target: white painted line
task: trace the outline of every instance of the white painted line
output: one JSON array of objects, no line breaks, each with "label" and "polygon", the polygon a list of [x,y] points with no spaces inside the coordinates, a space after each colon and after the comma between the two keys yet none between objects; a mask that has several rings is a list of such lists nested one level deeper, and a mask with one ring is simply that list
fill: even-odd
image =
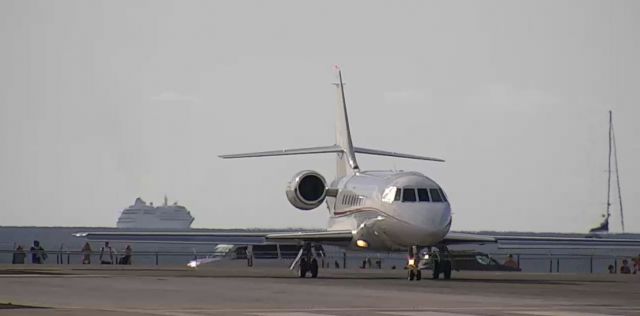
[{"label": "white painted line", "polygon": [[449,313],[445,312],[429,311],[400,311],[398,312],[380,312],[380,314],[394,315],[403,316],[475,316],[470,314]]},{"label": "white painted line", "polygon": [[272,312],[269,312],[265,313],[253,313],[250,315],[263,316],[333,316],[335,315],[325,314],[312,313],[302,312],[275,312],[277,313]]},{"label": "white painted line", "polygon": [[588,313],[583,312],[573,311],[535,311],[511,311],[508,313],[537,316],[619,316],[621,315],[613,314]]}]

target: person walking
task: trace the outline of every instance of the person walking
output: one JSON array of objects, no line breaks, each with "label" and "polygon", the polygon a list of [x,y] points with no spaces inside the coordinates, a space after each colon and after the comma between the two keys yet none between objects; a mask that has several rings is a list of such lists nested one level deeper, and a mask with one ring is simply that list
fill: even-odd
[{"label": "person walking", "polygon": [[101,249],[100,258],[101,264],[113,264],[114,255],[114,251],[107,240],[104,245]]},{"label": "person walking", "polygon": [[84,246],[83,246],[81,250],[82,258],[82,264],[91,264],[91,258],[92,250],[90,245],[89,242],[86,242]]}]

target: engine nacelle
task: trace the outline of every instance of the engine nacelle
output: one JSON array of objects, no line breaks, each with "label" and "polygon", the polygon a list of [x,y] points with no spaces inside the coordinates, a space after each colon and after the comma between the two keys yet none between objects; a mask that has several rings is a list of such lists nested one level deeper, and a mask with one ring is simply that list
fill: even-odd
[{"label": "engine nacelle", "polygon": [[287,198],[292,205],[297,208],[303,210],[310,210],[316,208],[321,205],[326,197],[326,182],[323,176],[316,172],[310,170],[306,170],[297,173],[289,183],[286,192]]}]

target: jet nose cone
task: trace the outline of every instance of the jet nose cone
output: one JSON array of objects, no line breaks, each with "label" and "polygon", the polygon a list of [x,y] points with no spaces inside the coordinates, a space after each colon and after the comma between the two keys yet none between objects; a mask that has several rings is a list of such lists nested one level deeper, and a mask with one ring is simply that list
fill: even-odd
[{"label": "jet nose cone", "polygon": [[408,246],[415,245],[434,245],[444,238],[449,230],[451,222],[451,213],[449,203],[426,203],[424,204],[415,204],[398,210],[398,214],[402,214],[400,219],[406,224],[402,227],[400,227],[396,230],[398,239],[402,239],[406,242]]},{"label": "jet nose cone", "polygon": [[451,220],[451,212],[450,207],[448,203],[437,203],[429,204],[421,208],[418,215],[415,219],[414,223],[424,227],[425,229],[433,231],[434,230],[441,230],[447,226]]}]

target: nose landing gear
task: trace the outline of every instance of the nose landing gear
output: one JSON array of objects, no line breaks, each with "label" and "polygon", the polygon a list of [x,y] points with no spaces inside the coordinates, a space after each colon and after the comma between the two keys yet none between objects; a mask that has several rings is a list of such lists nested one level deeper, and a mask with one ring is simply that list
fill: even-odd
[{"label": "nose landing gear", "polygon": [[412,246],[409,250],[407,267],[408,273],[408,280],[411,281],[415,280],[418,281],[422,278],[421,274],[420,265],[420,257],[418,253],[418,246]]},{"label": "nose landing gear", "polygon": [[300,278],[305,278],[309,272],[312,279],[313,278],[317,278],[319,270],[318,260],[317,260],[314,248],[310,243],[305,243],[303,247],[300,250],[296,258],[289,268],[292,270],[296,267],[296,263],[298,268],[297,273]]},{"label": "nose landing gear", "polygon": [[426,261],[422,265],[417,246],[412,246],[409,250],[407,269],[408,271],[408,281],[421,280],[422,277],[421,272],[421,268],[431,266],[433,272],[431,277],[434,279],[439,279],[442,273],[445,280],[451,279],[452,266],[452,262],[447,246],[438,246],[436,251],[432,251],[430,246],[428,249],[426,258]]}]

